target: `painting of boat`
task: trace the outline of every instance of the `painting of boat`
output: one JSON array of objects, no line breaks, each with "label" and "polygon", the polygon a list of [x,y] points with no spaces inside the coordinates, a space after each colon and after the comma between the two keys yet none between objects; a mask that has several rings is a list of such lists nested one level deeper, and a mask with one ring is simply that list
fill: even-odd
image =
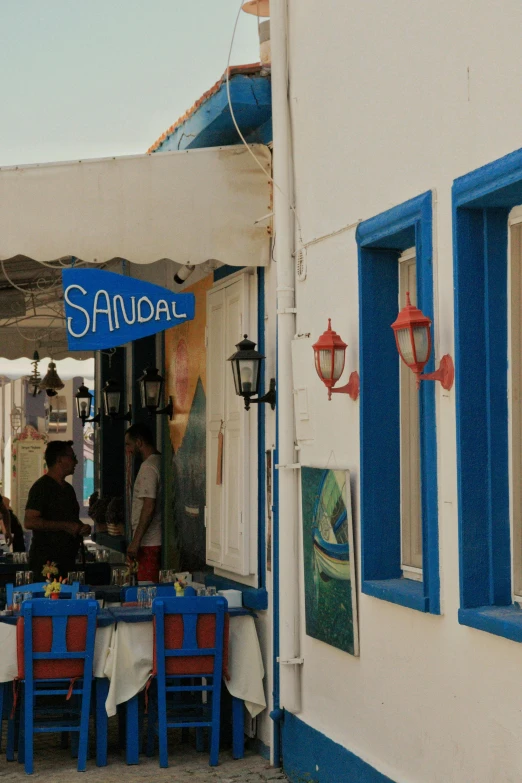
[{"label": "painting of boat", "polygon": [[301,467],[301,485],[306,631],[308,635],[354,655],[359,654],[356,588],[354,561],[353,524],[351,510],[350,481],[349,471]]},{"label": "painting of boat", "polygon": [[340,471],[324,470],[322,479],[314,510],[314,521],[317,526],[312,528],[313,548],[316,570],[324,582],[329,579],[350,580],[350,565],[348,535],[348,516],[344,498],[346,474]]}]

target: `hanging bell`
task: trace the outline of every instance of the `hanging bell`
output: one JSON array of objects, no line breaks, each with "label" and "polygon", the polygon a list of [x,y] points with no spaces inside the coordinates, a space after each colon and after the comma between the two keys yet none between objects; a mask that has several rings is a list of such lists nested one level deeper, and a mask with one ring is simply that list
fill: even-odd
[{"label": "hanging bell", "polygon": [[39,388],[46,391],[47,396],[56,396],[57,392],[58,391],[64,388],[64,384],[56,371],[56,367],[55,363],[51,361],[48,367],[47,373],[40,383]]},{"label": "hanging bell", "polygon": [[32,396],[34,397],[41,392],[40,384],[41,382],[41,377],[39,372],[38,365],[40,358],[38,352],[36,349],[33,355],[33,359],[31,363],[33,367],[32,372],[28,379],[28,383],[31,388],[32,392]]}]

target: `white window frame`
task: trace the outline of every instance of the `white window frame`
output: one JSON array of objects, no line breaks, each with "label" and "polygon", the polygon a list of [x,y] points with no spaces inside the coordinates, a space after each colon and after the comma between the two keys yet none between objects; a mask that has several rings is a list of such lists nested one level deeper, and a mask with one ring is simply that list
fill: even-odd
[{"label": "white window frame", "polygon": [[[400,454],[401,498],[401,567],[404,578],[422,581],[423,576],[422,563],[422,514],[420,452],[419,399],[415,376],[400,358]],[[416,281],[416,251],[413,246],[402,253],[398,261],[398,287],[399,311],[406,305],[406,291],[409,291],[412,304],[416,305],[417,300]],[[408,281],[413,267],[415,277],[414,281]]]},{"label": "white window frame", "polygon": [[[207,545],[207,563],[213,567],[215,574],[257,588],[258,572],[258,471],[257,452],[258,448],[257,405],[252,405],[249,412],[245,411],[242,399],[238,397],[238,408],[242,421],[243,454],[245,455],[245,469],[243,473],[243,510],[242,521],[243,531],[248,541],[247,574],[229,570],[215,559],[209,558]],[[257,277],[254,268],[247,268],[224,278],[213,286],[207,293],[207,346],[209,325],[208,308],[211,294],[229,287],[242,278],[246,287],[244,312],[242,314],[241,332],[238,336],[238,342],[246,332],[252,341],[258,342],[257,327]],[[211,413],[210,400],[207,398],[207,453],[206,457],[207,503],[209,498],[210,482],[215,481],[217,465],[212,463],[210,452],[210,419]],[[227,362],[225,368],[225,383],[229,388],[233,387],[232,371]],[[225,362],[235,349],[225,348]],[[209,525],[208,508],[205,508],[205,526]],[[207,382],[209,378],[209,356],[207,347]]]}]

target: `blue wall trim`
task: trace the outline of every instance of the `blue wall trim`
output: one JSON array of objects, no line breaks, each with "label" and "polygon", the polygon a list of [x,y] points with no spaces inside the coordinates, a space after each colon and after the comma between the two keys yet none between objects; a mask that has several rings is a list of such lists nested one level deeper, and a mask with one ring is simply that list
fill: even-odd
[{"label": "blue wall trim", "polygon": [[460,593],[459,622],[522,642],[521,612],[512,606],[510,535],[508,395],[508,216],[510,208],[522,202],[522,151],[519,150],[456,180],[453,187],[457,446],[459,519]]},{"label": "blue wall trim", "polygon": [[[266,414],[267,406],[263,404],[258,406],[258,580],[259,588],[266,588],[266,463],[265,459],[266,439]],[[260,267],[257,271],[258,282],[257,291],[257,321],[258,349],[261,354],[265,355],[265,295],[264,268]],[[261,373],[259,395],[262,396],[265,392],[265,380],[264,373]]]},{"label": "blue wall trim", "polygon": [[214,586],[219,590],[231,589],[240,590],[243,595],[243,605],[248,608],[255,610],[266,610],[268,607],[268,594],[265,588],[255,588],[215,574],[209,574],[205,576],[205,584]]},{"label": "blue wall trim", "polygon": [[292,714],[286,711],[283,723],[283,768],[291,783],[344,783],[350,781],[354,783],[395,783],[392,779],[379,772],[369,764],[342,746],[336,743]]},{"label": "blue wall trim", "polygon": [[235,273],[244,268],[245,267],[239,267],[227,265],[222,266],[217,268],[214,272],[214,282],[217,282]]},{"label": "blue wall trim", "polygon": [[[364,593],[412,608],[438,614],[440,609],[435,384],[423,382],[419,394],[421,430],[420,435],[423,556],[423,583],[411,583],[402,579],[400,551],[400,429],[399,360],[391,325],[398,313],[398,258],[401,252],[412,246],[416,247],[417,271],[417,299],[419,306],[433,322],[432,218],[432,195],[429,191],[360,224],[356,234],[359,249],[359,285],[361,414],[361,511],[362,589]],[[425,371],[435,369],[433,352]]]}]

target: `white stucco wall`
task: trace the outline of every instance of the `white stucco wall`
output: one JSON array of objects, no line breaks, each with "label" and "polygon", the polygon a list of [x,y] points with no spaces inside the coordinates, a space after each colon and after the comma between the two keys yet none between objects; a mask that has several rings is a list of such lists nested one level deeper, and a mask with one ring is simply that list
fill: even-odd
[{"label": "white stucco wall", "polygon": [[[437,330],[434,336],[436,363],[445,352],[454,356],[451,185],[455,177],[522,147],[522,104],[520,100],[522,5],[516,0],[437,0],[436,4],[414,0],[324,0],[289,0],[291,99],[295,153],[297,207],[303,243],[372,216],[432,188],[434,197],[434,293]],[[304,598],[302,603],[303,709],[299,717],[400,783],[485,783],[519,781],[522,775],[522,648],[519,644],[458,625],[457,614],[459,604],[454,390],[446,393],[436,384],[442,617],[431,616],[360,594],[360,656],[359,660],[304,635]],[[357,253],[353,229],[308,248],[306,281],[297,284],[297,332],[319,337],[331,316],[333,327],[348,344],[345,377],[358,366]],[[311,351],[306,373],[315,440],[301,449],[302,464],[348,467],[352,472],[357,541],[359,536],[359,404],[340,394],[328,402],[325,389],[316,376]]]}]

